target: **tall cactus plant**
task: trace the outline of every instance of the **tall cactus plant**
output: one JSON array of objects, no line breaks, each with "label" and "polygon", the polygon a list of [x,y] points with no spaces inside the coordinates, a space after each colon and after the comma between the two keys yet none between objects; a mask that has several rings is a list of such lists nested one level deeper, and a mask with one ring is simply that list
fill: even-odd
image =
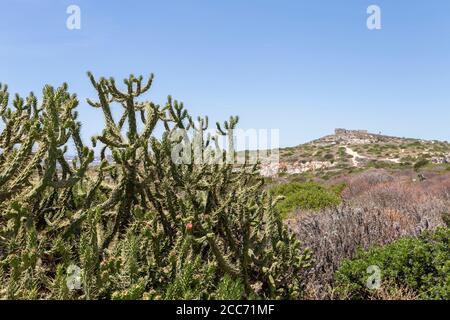
[{"label": "tall cactus plant", "polygon": [[[155,216],[154,223],[160,226],[163,231],[167,250],[166,255],[171,256],[179,238],[192,237],[191,249],[193,253],[214,260],[220,273],[243,282],[246,295],[259,294],[282,297],[299,295],[301,291],[301,271],[307,265],[308,255],[300,251],[297,241],[287,233],[279,215],[274,208],[275,202],[262,189],[262,180],[258,178],[256,166],[250,168],[246,165],[239,167],[229,161],[234,159],[233,147],[227,153],[216,148],[211,151],[224,160],[216,163],[196,158],[203,155],[220,135],[226,135],[231,142],[238,117],[233,117],[222,126],[217,124],[217,137],[204,137],[203,133],[208,127],[208,119],[199,118],[196,124],[182,104],[169,98],[165,106],[161,107],[151,102],[138,103],[134,99],[149,90],[153,76],[144,87],[142,77],[136,78],[132,76],[125,80],[126,91],[122,92],[116,87],[114,79],[97,81],[90,75],[91,80],[99,95],[99,102],[90,104],[103,110],[106,126],[102,136],[97,139],[113,152],[115,163],[120,167],[116,185],[106,203],[110,204],[116,200],[118,208],[114,232],[124,225],[134,211],[133,206],[153,211]],[[180,162],[174,161],[173,153],[181,139],[172,138],[179,129],[186,134],[181,134],[189,160]],[[118,122],[113,121],[110,102],[117,102],[122,106],[123,114]],[[165,130],[160,140],[151,134],[159,121]],[[129,120],[125,139],[121,134],[125,120]],[[142,131],[138,133],[137,116],[139,111]],[[187,130],[193,131],[192,137],[201,137],[196,140],[187,138]]]},{"label": "tall cactus plant", "polygon": [[[93,159],[93,152],[83,145],[80,136],[80,123],[76,122],[77,113],[72,110],[77,106],[78,102],[75,95],[70,95],[67,91],[67,85],[65,84],[56,91],[50,86],[44,87],[42,103],[39,107],[37,99],[32,92],[25,101],[17,95],[13,103],[13,108],[7,108],[8,96],[7,91],[3,90],[0,97],[3,101],[0,115],[5,126],[0,136],[0,146],[3,150],[0,165],[0,197],[3,201],[16,197],[31,206],[34,212],[41,212],[46,210],[50,204],[44,196],[54,192],[53,203],[60,207],[68,205],[69,198],[63,199],[61,189],[71,188],[84,177],[90,163]],[[74,142],[78,156],[77,160],[70,165],[65,157],[68,147],[69,138]]]},{"label": "tall cactus plant", "polygon": [[[217,123],[216,134],[205,135],[209,125],[208,118],[193,119],[181,103],[169,97],[165,105],[161,106],[142,98],[151,88],[153,76],[146,80],[132,75],[124,81],[124,89],[120,89],[113,78],[96,80],[89,72],[90,81],[97,92],[97,100],[87,100],[89,105],[100,110],[104,115],[105,127],[101,134],[92,138],[93,146],[101,146],[99,165],[92,165],[93,152],[83,144],[80,136],[81,124],[77,122],[77,96],[68,94],[66,84],[56,90],[48,86],[44,88],[41,104],[33,94],[24,100],[17,96],[10,108],[7,88],[0,86],[0,115],[3,122],[0,137],[0,284],[0,297],[78,298],[149,299],[240,297],[283,298],[297,298],[302,296],[303,272],[309,265],[309,253],[300,249],[299,242],[288,232],[275,208],[276,200],[265,192],[256,165],[236,164],[232,140],[239,118],[233,117],[222,125]],[[68,289],[65,282],[66,270],[73,270],[73,264],[82,269],[80,289]],[[77,156],[71,165],[66,157],[70,140],[74,143]],[[230,143],[227,150],[220,149],[218,141],[224,138]],[[116,106],[122,112],[117,120],[113,116]]]},{"label": "tall cactus plant", "polygon": [[[83,145],[80,135],[81,124],[76,121],[77,114],[74,110],[78,103],[76,96],[68,93],[66,83],[56,90],[48,85],[44,88],[41,102],[31,93],[26,100],[17,95],[10,108],[8,104],[8,94],[6,88],[2,88],[0,95],[1,104],[0,115],[3,123],[0,139],[1,154],[0,159],[0,251],[2,255],[1,265],[10,273],[8,289],[12,297],[16,296],[18,290],[24,290],[26,297],[33,290],[38,278],[46,276],[42,272],[47,269],[39,266],[44,256],[48,259],[54,259],[53,255],[48,253],[54,250],[53,237],[68,229],[73,219],[80,211],[83,200],[81,181],[88,180],[87,171],[93,159],[93,152]],[[74,143],[77,156],[70,164],[66,156],[70,141]],[[25,279],[21,285],[17,279]]]},{"label": "tall cactus plant", "polygon": [[[108,175],[115,182],[107,199],[99,205],[100,211],[105,212],[113,211],[114,224],[109,228],[102,244],[102,248],[106,248],[118,231],[123,232],[130,222],[135,205],[146,208],[147,204],[142,186],[143,181],[138,171],[143,162],[144,155],[147,151],[147,144],[160,117],[160,108],[152,103],[141,103],[136,100],[149,90],[153,79],[153,74],[147,82],[143,84],[143,77],[136,78],[132,75],[124,80],[126,91],[121,91],[117,88],[114,78],[108,79],[102,78],[97,82],[92,74],[88,73],[91,82],[98,94],[98,102],[94,102],[88,99],[87,101],[91,106],[101,109],[104,115],[105,127],[102,134],[93,138],[93,144],[96,145],[98,141],[102,143],[101,159],[103,164],[99,172],[101,176]],[[122,108],[122,114],[119,121],[115,121],[112,115],[111,104],[119,104]],[[106,155],[108,151],[113,155],[114,164],[105,165],[108,161]],[[140,119],[144,126],[142,132],[138,132],[138,121],[137,114],[141,115]],[[126,134],[122,134],[126,125]]]}]

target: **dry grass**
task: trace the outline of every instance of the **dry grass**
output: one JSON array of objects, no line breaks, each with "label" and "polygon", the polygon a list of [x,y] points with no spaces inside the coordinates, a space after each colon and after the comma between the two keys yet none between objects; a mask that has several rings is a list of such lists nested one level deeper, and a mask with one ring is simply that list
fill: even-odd
[{"label": "dry grass", "polygon": [[[345,203],[340,206],[319,212],[299,212],[287,222],[291,230],[295,231],[303,246],[311,248],[314,253],[314,267],[308,275],[309,280],[308,291],[311,298],[316,299],[333,298],[333,279],[334,273],[343,259],[352,258],[358,248],[367,248],[373,245],[384,245],[405,236],[416,236],[425,230],[434,229],[438,226],[443,224],[442,214],[449,211],[450,205],[450,174],[434,176],[423,182],[413,182],[411,176],[402,174],[394,175],[382,170],[375,170],[362,173],[348,179],[348,186],[344,193]],[[401,289],[395,295],[392,291],[390,296],[399,297],[405,292],[405,298],[411,296]],[[377,298],[387,297],[386,292],[379,292]]]},{"label": "dry grass", "polygon": [[383,285],[380,289],[374,290],[372,297],[371,295],[371,300],[400,300],[404,301],[409,300],[417,300],[419,299],[416,293],[410,289],[403,287],[399,287],[394,284],[389,285]]}]

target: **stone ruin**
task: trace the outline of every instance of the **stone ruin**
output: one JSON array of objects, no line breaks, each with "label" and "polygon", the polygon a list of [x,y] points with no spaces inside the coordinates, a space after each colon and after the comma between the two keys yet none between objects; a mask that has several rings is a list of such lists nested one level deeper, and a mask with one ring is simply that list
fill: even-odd
[{"label": "stone ruin", "polygon": [[341,128],[336,128],[335,131],[335,135],[339,136],[348,135],[352,135],[359,136],[357,135],[363,136],[368,135],[368,130],[349,130]]}]

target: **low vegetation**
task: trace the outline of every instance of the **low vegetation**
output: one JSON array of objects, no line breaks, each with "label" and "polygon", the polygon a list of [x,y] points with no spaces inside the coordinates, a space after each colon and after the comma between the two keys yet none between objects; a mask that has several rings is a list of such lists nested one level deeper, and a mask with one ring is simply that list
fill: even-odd
[{"label": "low vegetation", "polygon": [[269,192],[275,196],[282,196],[285,198],[277,203],[277,208],[285,218],[290,213],[300,209],[303,210],[318,210],[337,205],[341,202],[340,193],[344,186],[336,186],[333,188],[327,188],[317,183],[311,182],[302,183],[296,182],[286,184],[282,184],[272,188]]},{"label": "low vegetation", "polygon": [[[444,225],[450,205],[450,174],[435,175],[422,182],[418,181],[414,182],[415,172],[389,172],[383,169],[371,170],[339,178],[335,182],[345,183],[346,187],[342,193],[343,204],[314,212],[298,211],[296,215],[291,215],[287,222],[290,229],[296,233],[301,245],[312,250],[312,268],[306,273],[309,297],[316,299],[328,299],[337,298],[335,278],[335,274],[344,261],[354,258],[359,249],[368,249],[374,246],[385,246],[404,237],[418,237],[424,232],[431,231]],[[391,289],[399,294],[404,291],[413,294],[412,288],[405,288],[401,282],[397,287],[393,287],[383,293],[387,294]]]},{"label": "low vegetation", "polygon": [[403,238],[383,247],[373,247],[365,251],[359,250],[354,259],[344,261],[336,273],[336,290],[341,297],[348,299],[369,299],[374,296],[374,292],[382,288],[369,289],[367,284],[373,274],[366,272],[370,266],[376,266],[380,271],[380,279],[387,290],[400,287],[411,289],[418,299],[450,299],[450,228],[440,228],[433,232],[425,232],[417,238]]}]

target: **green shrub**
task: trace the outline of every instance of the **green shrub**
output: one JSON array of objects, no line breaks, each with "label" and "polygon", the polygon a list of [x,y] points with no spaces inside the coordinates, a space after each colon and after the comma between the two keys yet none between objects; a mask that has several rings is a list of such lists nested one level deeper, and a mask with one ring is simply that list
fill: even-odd
[{"label": "green shrub", "polygon": [[433,232],[425,232],[418,238],[404,238],[383,247],[374,247],[364,251],[359,251],[354,259],[344,261],[335,275],[337,291],[342,297],[354,299],[366,299],[372,296],[373,291],[367,288],[366,284],[371,273],[367,273],[368,266],[376,266],[380,268],[381,274],[381,285],[388,283],[393,283],[399,287],[405,287],[414,291],[422,299],[450,299],[450,229],[442,227]]},{"label": "green shrub", "polygon": [[445,225],[450,228],[450,213],[448,212],[443,212],[442,215],[442,219]]},{"label": "green shrub", "polygon": [[341,184],[337,184],[330,187],[330,189],[332,192],[340,197],[342,193],[347,186],[347,184],[345,183],[339,183]]},{"label": "green shrub", "polygon": [[390,168],[394,165],[391,163],[389,163],[385,161],[371,160],[370,160],[367,165],[367,168],[383,169],[388,168]]},{"label": "green shrub", "polygon": [[429,160],[425,159],[421,159],[419,160],[415,163],[413,167],[415,171],[417,171],[428,164],[429,162]]},{"label": "green shrub", "polygon": [[302,183],[292,182],[294,183],[283,184],[275,187],[270,190],[270,193],[277,196],[284,196],[284,199],[278,203],[277,207],[285,218],[290,213],[297,209],[318,210],[341,203],[340,193],[344,187],[341,185],[336,186],[338,187],[328,188],[313,182]]}]

